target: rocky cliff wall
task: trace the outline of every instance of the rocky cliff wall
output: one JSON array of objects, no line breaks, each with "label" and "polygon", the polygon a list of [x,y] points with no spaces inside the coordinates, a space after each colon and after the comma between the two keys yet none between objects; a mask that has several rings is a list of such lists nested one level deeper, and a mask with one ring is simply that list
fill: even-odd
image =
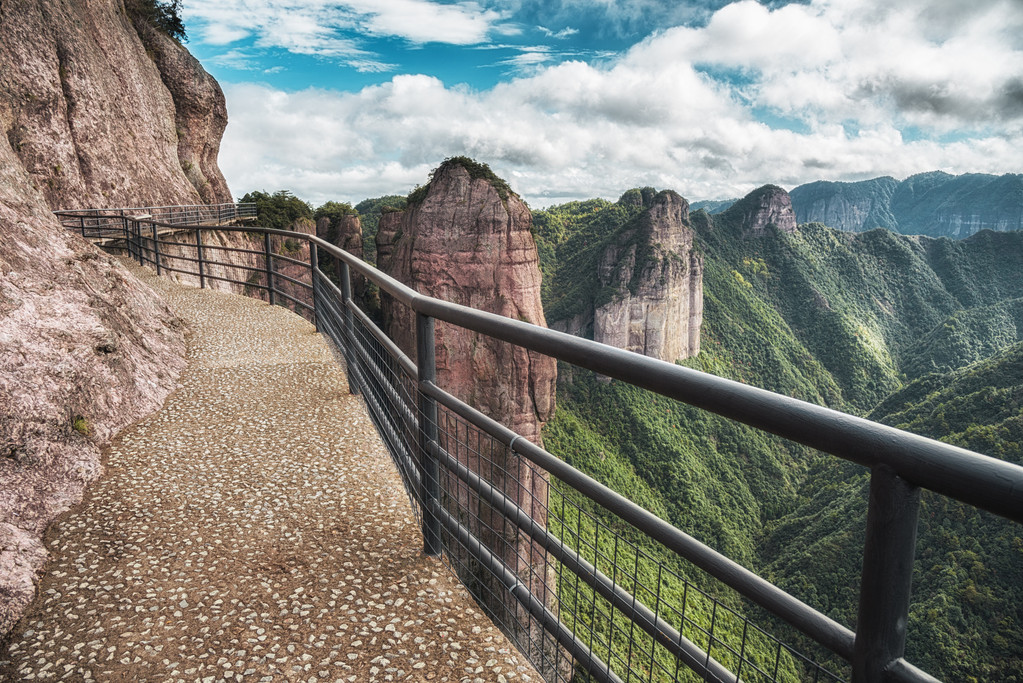
[{"label": "rocky cliff wall", "polygon": [[731,215],[739,213],[744,232],[754,236],[763,234],[770,224],[783,232],[791,233],[796,231],[797,225],[790,195],[782,188],[772,185],[765,185],[755,190],[737,202],[724,213]]},{"label": "rocky cliff wall", "polygon": [[[361,259],[364,257],[362,224],[359,216],[355,214],[348,214],[335,218],[321,217],[316,223],[316,235],[322,239]],[[366,295],[369,288],[369,283],[365,278],[352,271],[350,274],[353,297],[367,307]],[[333,259],[320,254],[320,267],[335,278],[336,283],[340,283],[340,268],[334,263]],[[370,304],[369,308],[375,309],[377,306]]]},{"label": "rocky cliff wall", "polygon": [[183,328],[167,308],[119,263],[58,226],[42,193],[32,189],[32,178],[24,171],[6,139],[0,138],[0,636],[11,628],[34,597],[34,583],[47,555],[40,539],[51,520],[80,501],[84,487],[100,474],[100,448],[117,431],[157,408],[172,389],[184,364]]},{"label": "rocky cliff wall", "polygon": [[121,0],[18,0],[0,4],[0,122],[18,161],[52,208],[144,206],[232,201],[216,162],[220,139],[227,120],[223,94],[217,84],[185,49],[168,37],[129,17]]},{"label": "rocky cliff wall", "polygon": [[670,362],[698,355],[703,311],[702,258],[693,247],[694,234],[688,223],[688,202],[676,193],[665,191],[658,194],[633,228],[623,231],[601,256],[598,268],[599,283],[603,291],[611,292],[608,301],[596,305],[593,320],[594,340]]},{"label": "rocky cliff wall", "polygon": [[121,264],[60,227],[50,211],[59,208],[161,205],[230,201],[230,195],[215,162],[227,115],[219,87],[177,43],[136,25],[119,0],[16,0],[0,2],[0,203],[0,635],[8,631],[34,596],[34,581],[47,555],[40,539],[49,521],[78,502],[85,486],[100,474],[100,448],[117,431],[157,408],[174,386],[184,363],[184,330],[169,310]]},{"label": "rocky cliff wall", "polygon": [[881,227],[893,230],[897,230],[897,221],[890,211],[891,198],[898,184],[894,178],[885,177],[853,183],[819,181],[795,188],[789,193],[798,223],[817,222],[844,230],[859,232]]},{"label": "rocky cliff wall", "polygon": [[403,211],[395,211],[380,214],[378,231],[375,237],[377,267],[384,272],[391,273],[394,250],[394,244],[399,235],[404,215]]},{"label": "rocky cliff wall", "polygon": [[963,239],[981,230],[1006,231],[1023,230],[1023,174],[1007,174],[999,176],[984,174],[967,174],[955,176],[942,172],[916,174],[900,182],[887,177],[852,183],[820,181],[797,187],[791,191],[792,202],[799,222],[820,222],[840,230],[861,231],[882,227],[904,234]]}]

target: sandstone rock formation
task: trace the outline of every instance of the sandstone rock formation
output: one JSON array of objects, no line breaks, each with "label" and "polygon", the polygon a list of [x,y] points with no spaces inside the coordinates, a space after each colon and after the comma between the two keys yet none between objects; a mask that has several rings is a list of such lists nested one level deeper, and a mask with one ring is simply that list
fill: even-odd
[{"label": "sandstone rock formation", "polygon": [[[446,163],[436,171],[423,200],[402,212],[384,215],[401,217],[390,255],[378,253],[378,263],[393,277],[430,296],[546,327],[540,296],[540,276],[536,247],[530,232],[531,215],[527,206],[513,194],[503,200],[489,180],[474,177],[459,163]],[[437,366],[440,385],[532,441],[539,442],[541,428],[553,413],[556,366],[554,360],[489,340],[474,333],[439,322],[437,329]],[[414,319],[396,310],[392,323],[397,338],[414,358]],[[389,233],[392,224],[382,217],[379,235]]]},{"label": "sandstone rock formation", "polygon": [[395,241],[401,228],[403,212],[399,211],[393,211],[380,214],[378,231],[375,237],[377,267],[384,272],[390,273]]},{"label": "sandstone rock formation", "polygon": [[688,202],[675,192],[664,191],[651,198],[648,208],[630,228],[620,233],[601,255],[598,268],[599,283],[603,291],[611,292],[609,300],[596,304],[593,320],[594,340],[670,362],[699,354],[703,306],[703,258],[693,247],[694,234],[688,223]]},{"label": "sandstone rock formation", "polygon": [[[353,213],[340,216],[333,220],[327,217],[321,217],[316,223],[316,236],[352,254],[360,259],[364,259],[362,223],[359,216]],[[352,272],[351,277],[352,294],[355,299],[365,304],[368,283],[364,277]],[[332,259],[327,259],[320,254],[321,269],[326,268],[327,272],[334,273],[335,267]],[[340,278],[340,271],[336,276]]]},{"label": "sandstone rock formation", "polygon": [[749,194],[730,208],[726,213],[738,211],[742,213],[742,224],[745,233],[756,236],[761,234],[772,224],[783,232],[795,232],[797,226],[796,219],[789,194],[781,188],[773,185],[765,185]]},{"label": "sandstone rock formation", "polygon": [[220,141],[227,124],[226,102],[220,86],[182,45],[143,21],[135,21],[135,26],[147,49],[147,54],[152,55],[162,80],[173,100],[178,162],[188,180],[198,193],[203,204],[231,203],[232,197],[217,163]]},{"label": "sandstone rock formation", "polygon": [[316,236],[358,257],[363,258],[363,239],[361,223],[358,215],[354,214],[340,216],[336,221],[324,216],[316,222]]},{"label": "sandstone rock formation", "polygon": [[[378,235],[378,265],[397,279],[430,296],[544,326],[537,250],[530,231],[531,215],[525,204],[498,181],[481,175],[479,166],[467,160],[449,160],[437,169],[418,202],[413,200],[403,213],[382,215]],[[552,359],[439,321],[436,326],[437,385],[538,444],[541,427],[554,414],[556,362]],[[542,524],[546,524],[548,475],[523,459],[469,436],[473,447],[456,437],[455,423],[441,416],[444,446],[464,463],[489,479]],[[544,552],[501,522],[501,517],[449,478],[441,484],[468,514],[465,520],[491,550],[516,570],[529,589],[549,602],[553,596],[543,591],[553,586]],[[393,336],[411,357],[415,357],[415,320],[408,310],[398,305],[384,306]],[[462,576],[467,585],[491,581],[484,576]],[[512,607],[512,614],[525,625],[525,616]],[[503,595],[504,590],[493,584],[494,595]]]},{"label": "sandstone rock formation", "polygon": [[184,362],[183,329],[167,308],[121,265],[60,226],[50,211],[60,208],[170,205],[232,200],[215,161],[227,115],[219,87],[177,43],[131,20],[120,0],[19,0],[0,3],[0,204],[0,636],[10,628],[33,596],[33,581],[46,556],[40,538],[50,520],[79,501],[85,486],[100,474],[100,447],[118,430],[155,409],[172,389]]}]

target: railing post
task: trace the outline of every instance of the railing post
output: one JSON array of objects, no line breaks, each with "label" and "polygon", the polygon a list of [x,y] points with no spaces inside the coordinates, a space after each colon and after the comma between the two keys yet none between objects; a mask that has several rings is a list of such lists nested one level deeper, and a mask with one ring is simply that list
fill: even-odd
[{"label": "railing post", "polygon": [[196,239],[197,257],[200,283],[200,287],[204,289],[206,286],[206,280],[204,264],[204,253],[201,235],[202,230],[196,227]]},{"label": "railing post", "polygon": [[871,472],[871,477],[859,607],[852,665],[852,680],[856,683],[880,683],[886,669],[904,655],[916,543],[920,495],[920,489],[908,483],[886,466],[875,466]]},{"label": "railing post", "polygon": [[86,238],[85,215],[83,214],[79,216],[80,224],[80,230],[83,238]]},{"label": "railing post", "polygon": [[269,233],[264,233],[264,242],[265,270],[269,303],[272,305],[276,305],[276,298],[274,286],[271,243],[271,237]]},{"label": "railing post", "polygon": [[119,211],[125,243],[128,249],[129,256],[133,258],[137,257],[135,250],[135,245],[132,243],[128,220],[123,209]]},{"label": "railing post", "polygon": [[420,469],[420,484],[419,499],[421,503],[422,525],[424,540],[424,554],[438,557],[442,551],[440,532],[440,522],[433,510],[434,505],[439,504],[439,493],[438,466],[436,460],[430,455],[429,444],[437,439],[437,424],[438,414],[436,401],[422,392],[422,385],[436,381],[434,319],[416,312],[416,331],[418,374],[419,381],[418,402],[419,429],[418,442]]},{"label": "railing post", "polygon": [[[355,356],[352,347],[355,343],[354,320],[353,314],[349,307],[351,299],[351,285],[350,270],[347,262],[341,262],[341,282],[344,311],[344,332],[346,343],[343,353],[346,359],[349,393],[353,395],[359,395],[359,389],[352,370]],[[339,261],[335,256],[335,273]]]},{"label": "railing post", "polygon": [[133,229],[136,242],[137,255],[139,260],[139,265],[142,266],[145,264],[145,256],[142,244],[142,236],[141,238],[142,228],[141,223],[136,219],[132,218],[132,229]]},{"label": "railing post", "polygon": [[160,262],[160,256],[157,224],[155,220],[151,221],[152,228],[154,256],[155,265],[157,276],[162,274]]},{"label": "railing post", "polygon": [[317,245],[311,241],[309,242],[310,252],[310,269],[312,289],[313,313],[313,320],[316,331],[320,332],[319,314],[319,286],[317,282],[318,264],[318,250]]}]

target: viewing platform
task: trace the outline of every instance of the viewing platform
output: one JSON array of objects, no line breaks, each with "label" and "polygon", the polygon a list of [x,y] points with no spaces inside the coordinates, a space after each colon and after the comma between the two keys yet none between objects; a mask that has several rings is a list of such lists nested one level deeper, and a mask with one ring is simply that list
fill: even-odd
[{"label": "viewing platform", "polygon": [[87,491],[84,502],[57,521],[46,536],[51,558],[36,601],[0,652],[0,680],[140,681],[541,681],[534,668],[487,617],[441,559],[424,555],[422,537],[399,475],[359,396],[350,395],[344,371],[312,324],[284,308],[245,297],[179,285],[125,260],[125,264],[159,293],[188,327],[188,366],[162,409],[119,434],[106,452],[106,474]]}]

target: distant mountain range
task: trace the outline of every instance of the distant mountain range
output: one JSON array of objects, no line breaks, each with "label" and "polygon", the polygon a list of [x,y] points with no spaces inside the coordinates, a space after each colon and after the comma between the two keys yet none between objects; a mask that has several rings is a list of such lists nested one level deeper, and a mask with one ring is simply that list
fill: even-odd
[{"label": "distant mountain range", "polygon": [[[886,176],[858,182],[819,181],[799,186],[790,192],[793,207],[799,224],[816,222],[848,232],[862,232],[881,227],[903,234],[962,239],[985,229],[1003,232],[1023,229],[1023,175],[966,174],[957,176],[938,171],[914,175],[902,181]],[[722,213],[735,200],[694,202],[691,210],[705,209],[710,214]]]}]

